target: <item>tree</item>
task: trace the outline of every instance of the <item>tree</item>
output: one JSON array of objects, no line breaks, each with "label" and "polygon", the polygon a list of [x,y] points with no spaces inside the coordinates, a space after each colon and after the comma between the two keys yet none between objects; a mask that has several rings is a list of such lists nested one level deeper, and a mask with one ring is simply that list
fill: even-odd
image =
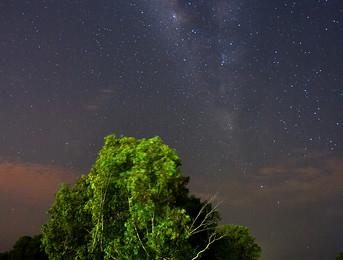
[{"label": "tree", "polygon": [[237,260],[258,260],[261,254],[261,249],[255,241],[256,240],[252,237],[248,228],[243,226],[235,225],[225,225],[218,228],[219,233],[224,235],[223,239],[217,242],[214,249],[216,257],[216,259]]},{"label": "tree", "polygon": [[195,253],[188,239],[191,222],[191,218],[185,208],[181,206],[181,201],[187,201],[188,191],[185,187],[188,179],[182,176],[179,169],[180,161],[175,151],[171,149],[157,137],[149,139],[119,138],[112,135],[107,137],[98,158],[89,175],[83,177],[71,188],[65,185],[57,192],[55,201],[49,212],[49,221],[43,228],[43,242],[46,251],[51,259],[73,259],[77,257],[81,259],[111,259],[115,258],[124,259],[130,259],[140,257],[152,259],[170,259],[191,258]]},{"label": "tree", "polygon": [[341,252],[340,253],[336,258],[336,260],[343,260],[343,251]]},{"label": "tree", "polygon": [[202,202],[197,198],[190,196],[186,186],[189,179],[181,175],[180,168],[181,163],[177,153],[162,142],[160,138],[138,139],[111,135],[105,138],[105,143],[96,161],[88,175],[82,176],[74,186],[63,185],[56,194],[54,203],[49,211],[49,219],[47,224],[43,226],[43,237],[42,242],[49,259],[198,259],[207,259],[211,247],[228,234],[216,230],[219,218],[217,208],[212,206],[212,201]]},{"label": "tree", "polygon": [[16,260],[20,259],[31,260],[47,260],[48,258],[44,251],[41,247],[41,240],[42,236],[41,235],[37,235],[33,237],[27,236],[20,237],[16,242],[12,250],[9,251],[4,253],[0,253],[0,259],[3,260]]},{"label": "tree", "polygon": [[88,183],[85,176],[82,176],[72,188],[64,184],[63,184],[57,193],[53,204],[49,211],[49,223],[43,226],[43,237],[42,242],[46,252],[49,256],[49,259],[72,259],[76,258],[83,259],[91,259],[88,250],[88,242],[91,238],[90,232],[92,225],[91,212],[85,208],[85,204],[87,203],[89,198],[88,194],[89,190]]}]

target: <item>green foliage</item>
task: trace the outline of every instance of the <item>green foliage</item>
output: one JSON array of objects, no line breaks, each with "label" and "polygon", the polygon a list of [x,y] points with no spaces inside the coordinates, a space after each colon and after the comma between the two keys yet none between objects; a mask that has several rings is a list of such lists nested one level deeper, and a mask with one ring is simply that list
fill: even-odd
[{"label": "green foliage", "polygon": [[53,204],[49,211],[49,220],[48,224],[43,226],[43,245],[47,254],[49,255],[49,259],[72,259],[77,256],[81,259],[88,259],[87,241],[90,237],[89,233],[91,229],[91,213],[84,209],[84,206],[88,199],[87,192],[88,186],[86,177],[82,176],[75,185],[71,188],[64,184],[57,193]]},{"label": "green foliage", "polygon": [[343,260],[343,250],[336,258],[336,260]]},{"label": "green foliage", "polygon": [[171,149],[157,137],[149,139],[121,138],[110,135],[105,140],[105,144],[99,154],[98,158],[89,175],[83,177],[71,188],[64,185],[58,192],[54,203],[49,211],[49,221],[43,228],[43,242],[46,251],[51,259],[89,259],[114,259],[130,259],[134,258],[155,259],[167,258],[172,259],[188,258],[194,254],[192,247],[188,239],[190,235],[188,231],[191,219],[185,208],[180,206],[180,200],[187,200],[188,192],[185,187],[188,179],[182,176],[179,169],[180,161],[175,151]]},{"label": "green foliage", "polygon": [[[77,183],[71,187],[64,184],[56,194],[54,203],[49,211],[49,219],[47,224],[43,226],[43,237],[42,242],[49,259],[164,259],[215,259],[215,252],[211,247],[217,247],[225,251],[224,258],[217,257],[216,259],[228,259],[227,256],[252,256],[255,252],[256,258],[235,258],[229,259],[257,259],[256,249],[260,250],[251,238],[247,229],[228,227],[216,232],[219,215],[209,202],[205,203],[194,197],[190,196],[186,186],[189,180],[180,173],[180,160],[175,151],[163,143],[160,138],[138,139],[111,135],[105,138],[105,143],[89,174],[81,177]],[[217,239],[225,235],[225,243],[218,243]],[[240,250],[238,254],[229,250]],[[242,234],[242,238],[237,237]]]},{"label": "green foliage", "polygon": [[218,232],[223,234],[226,236],[215,244],[214,248],[216,259],[227,260],[258,260],[261,254],[261,249],[256,243],[254,238],[252,237],[248,228],[243,226],[235,225],[226,225],[218,228]]},{"label": "green foliage", "polygon": [[30,260],[43,260],[48,259],[48,258],[44,251],[41,247],[41,241],[42,235],[38,235],[33,237],[28,236],[24,236],[18,239],[10,252],[0,253],[0,259],[3,260],[17,260],[21,259]]}]

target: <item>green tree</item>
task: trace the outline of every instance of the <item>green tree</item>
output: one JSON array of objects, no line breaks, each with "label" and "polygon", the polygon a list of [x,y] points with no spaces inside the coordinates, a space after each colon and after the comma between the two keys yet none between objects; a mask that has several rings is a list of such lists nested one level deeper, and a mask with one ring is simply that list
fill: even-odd
[{"label": "green tree", "polygon": [[340,253],[336,258],[336,260],[343,260],[343,251],[341,252]]},{"label": "green tree", "polygon": [[255,238],[251,236],[249,229],[247,227],[236,225],[226,225],[218,228],[219,233],[223,234],[225,236],[219,242],[218,240],[216,244],[213,248],[215,252],[216,259],[229,260],[256,260],[260,258],[261,253],[261,249],[255,241]]},{"label": "green tree", "polygon": [[57,193],[53,204],[49,211],[49,220],[48,224],[43,226],[43,238],[42,240],[45,251],[49,256],[49,259],[72,259],[76,258],[83,259],[91,259],[87,248],[88,242],[91,238],[90,232],[92,227],[91,218],[91,212],[85,208],[85,204],[87,203],[89,198],[88,194],[89,190],[89,185],[85,176],[82,176],[72,188],[64,184],[63,184]]},{"label": "green tree", "polygon": [[81,177],[76,184],[72,186],[63,185],[56,194],[54,203],[49,211],[49,219],[47,224],[43,226],[43,246],[50,259],[201,259],[213,259],[214,253],[210,250],[221,240],[228,235],[224,232],[216,230],[219,218],[216,207],[212,206],[211,201],[202,202],[197,198],[190,196],[186,186],[189,179],[181,175],[180,168],[181,163],[177,153],[162,142],[160,138],[138,139],[111,135],[105,138],[105,143],[89,174]]},{"label": "green tree", "polygon": [[49,222],[43,226],[43,242],[46,251],[51,259],[72,259],[76,257],[80,259],[130,259],[134,258],[155,259],[191,259],[196,252],[189,239],[196,224],[191,221],[191,217],[184,206],[185,202],[192,202],[185,186],[189,180],[180,174],[180,161],[175,151],[171,149],[157,137],[149,139],[138,139],[126,137],[118,138],[111,134],[105,140],[105,145],[101,150],[95,164],[88,175],[83,177],[71,188],[65,185],[59,190],[54,203],[49,211]]}]

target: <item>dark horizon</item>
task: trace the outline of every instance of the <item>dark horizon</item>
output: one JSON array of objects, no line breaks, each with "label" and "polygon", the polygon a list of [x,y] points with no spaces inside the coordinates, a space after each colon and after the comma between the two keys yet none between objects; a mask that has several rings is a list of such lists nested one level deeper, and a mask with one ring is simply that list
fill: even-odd
[{"label": "dark horizon", "polygon": [[220,212],[224,223],[247,225],[262,247],[262,260],[283,260],[294,259],[311,260],[334,259],[343,248],[343,184],[343,51],[343,6],[339,0],[282,1],[194,0],[71,1],[61,0],[13,1],[5,0],[0,3],[0,130],[1,134],[0,143],[0,251],[9,249],[19,236],[39,233],[40,225],[46,221],[46,212],[61,181],[71,183],[79,176],[88,172],[106,135],[112,133],[140,138],[159,135],[169,146],[176,149],[182,160],[182,173],[191,178],[189,187],[192,193],[205,197],[216,193],[222,202]]}]

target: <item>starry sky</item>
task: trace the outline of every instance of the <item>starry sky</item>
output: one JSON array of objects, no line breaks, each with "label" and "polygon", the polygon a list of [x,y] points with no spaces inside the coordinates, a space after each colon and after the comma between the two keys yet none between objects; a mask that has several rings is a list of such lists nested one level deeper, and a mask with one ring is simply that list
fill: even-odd
[{"label": "starry sky", "polygon": [[343,56],[343,3],[339,0],[308,0],[304,1],[272,0],[69,0],[1,0],[0,8],[0,250],[8,250],[20,235],[39,233],[40,225],[46,221],[46,213],[60,182],[71,182],[89,170],[106,135],[111,133],[139,137],[159,136],[179,153],[183,162],[183,173],[191,177],[190,189],[195,194],[205,198],[215,193],[222,202],[220,209],[223,223],[243,224],[249,227],[263,249],[263,260],[314,260],[333,259],[343,248]]}]

